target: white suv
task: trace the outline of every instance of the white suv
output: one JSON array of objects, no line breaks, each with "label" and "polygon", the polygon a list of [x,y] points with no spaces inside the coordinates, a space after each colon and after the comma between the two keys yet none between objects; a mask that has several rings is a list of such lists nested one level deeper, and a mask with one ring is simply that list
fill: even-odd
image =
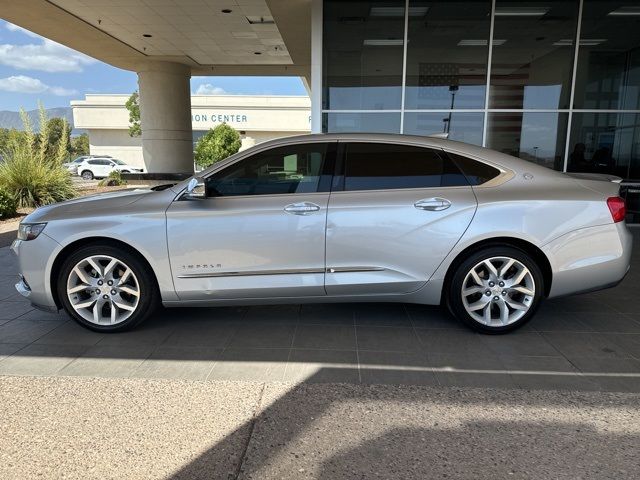
[{"label": "white suv", "polygon": [[95,178],[106,178],[113,171],[119,171],[123,173],[141,173],[145,170],[141,168],[131,166],[120,160],[111,158],[91,158],[84,161],[78,166],[77,172],[84,180],[91,180]]}]

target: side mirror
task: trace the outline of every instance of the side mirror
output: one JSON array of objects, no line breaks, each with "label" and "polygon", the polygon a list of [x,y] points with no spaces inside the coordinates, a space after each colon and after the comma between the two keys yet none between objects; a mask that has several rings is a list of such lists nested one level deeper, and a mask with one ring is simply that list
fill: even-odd
[{"label": "side mirror", "polygon": [[206,183],[204,177],[193,177],[189,182],[186,189],[186,197],[192,199],[203,199],[207,197],[206,187]]}]

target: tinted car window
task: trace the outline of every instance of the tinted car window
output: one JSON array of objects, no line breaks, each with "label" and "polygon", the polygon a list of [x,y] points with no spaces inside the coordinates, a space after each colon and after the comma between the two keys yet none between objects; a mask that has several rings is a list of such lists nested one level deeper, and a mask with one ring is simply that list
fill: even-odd
[{"label": "tinted car window", "polygon": [[345,159],[344,189],[349,191],[362,190],[413,188],[421,188],[468,185],[466,179],[455,165],[438,152],[427,148],[401,145],[374,143],[353,143],[346,146]]},{"label": "tinted car window", "polygon": [[279,147],[255,154],[216,173],[207,179],[207,186],[211,196],[228,196],[278,194],[308,193],[317,191],[326,154],[327,148],[327,143],[298,145]]},{"label": "tinted car window", "polygon": [[468,181],[472,185],[480,185],[496,177],[500,174],[500,170],[494,167],[458,154],[447,152],[447,155],[455,162],[465,175]]}]

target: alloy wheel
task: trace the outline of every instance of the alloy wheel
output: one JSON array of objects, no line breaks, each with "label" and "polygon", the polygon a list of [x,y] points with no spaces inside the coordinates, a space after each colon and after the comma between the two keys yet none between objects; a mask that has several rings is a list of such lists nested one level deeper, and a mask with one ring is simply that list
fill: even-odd
[{"label": "alloy wheel", "polygon": [[138,280],[132,269],[121,260],[107,255],[95,255],[83,259],[74,266],[69,275],[67,283],[67,295],[72,307],[82,318],[96,325],[115,325],[123,322],[135,312],[140,299],[140,288]]},{"label": "alloy wheel", "polygon": [[521,262],[513,258],[502,256],[485,259],[479,262],[467,273],[463,282],[461,294],[464,308],[469,315],[476,321],[487,326],[506,326],[514,323],[524,316],[534,303],[536,288],[533,276],[529,269]]}]

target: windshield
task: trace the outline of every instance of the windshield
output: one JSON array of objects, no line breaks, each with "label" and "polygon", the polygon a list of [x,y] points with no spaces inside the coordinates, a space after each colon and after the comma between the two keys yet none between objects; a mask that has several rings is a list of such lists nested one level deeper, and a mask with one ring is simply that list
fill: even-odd
[{"label": "windshield", "polygon": [[118,159],[111,159],[111,160],[119,165],[125,165],[127,164],[123,161]]}]

